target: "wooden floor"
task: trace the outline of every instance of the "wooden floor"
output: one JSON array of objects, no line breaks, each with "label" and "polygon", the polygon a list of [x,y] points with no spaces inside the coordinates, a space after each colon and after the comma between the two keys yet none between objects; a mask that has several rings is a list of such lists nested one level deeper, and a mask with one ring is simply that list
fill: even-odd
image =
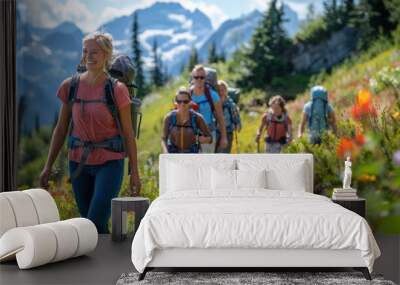
[{"label": "wooden floor", "polygon": [[[28,270],[19,270],[16,261],[0,264],[0,285],[19,284],[115,284],[122,273],[131,272],[135,271],[130,258],[132,237],[120,243],[112,242],[110,235],[100,235],[98,245],[95,251],[86,256],[82,256],[77,258],[63,261]],[[391,280],[398,284],[400,283],[400,236],[376,236],[377,241],[382,252],[382,256],[376,261],[374,268],[374,273],[384,274],[385,279]]]}]

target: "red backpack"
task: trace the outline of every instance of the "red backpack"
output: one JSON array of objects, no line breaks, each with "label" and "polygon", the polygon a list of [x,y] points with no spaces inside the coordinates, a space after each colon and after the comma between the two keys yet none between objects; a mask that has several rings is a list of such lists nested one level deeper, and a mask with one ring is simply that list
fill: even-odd
[{"label": "red backpack", "polygon": [[267,131],[266,143],[275,143],[286,144],[287,140],[287,136],[286,136],[288,129],[288,117],[286,113],[282,113],[282,117],[283,118],[279,119],[271,113],[269,112],[267,114],[266,112]]}]

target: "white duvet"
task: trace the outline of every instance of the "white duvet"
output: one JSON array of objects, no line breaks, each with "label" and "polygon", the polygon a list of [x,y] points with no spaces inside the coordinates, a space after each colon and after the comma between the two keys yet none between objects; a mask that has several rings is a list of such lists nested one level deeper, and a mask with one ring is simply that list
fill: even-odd
[{"label": "white duvet", "polygon": [[241,191],[210,193],[194,191],[175,192],[167,193],[155,200],[151,205],[140,225],[132,243],[132,261],[136,269],[141,273],[152,258],[155,249],[176,248],[259,248],[344,249],[359,249],[367,267],[371,273],[374,260],[380,256],[380,252],[369,226],[365,219],[354,213],[334,203],[324,196],[298,191],[285,191],[258,189],[239,190]]}]

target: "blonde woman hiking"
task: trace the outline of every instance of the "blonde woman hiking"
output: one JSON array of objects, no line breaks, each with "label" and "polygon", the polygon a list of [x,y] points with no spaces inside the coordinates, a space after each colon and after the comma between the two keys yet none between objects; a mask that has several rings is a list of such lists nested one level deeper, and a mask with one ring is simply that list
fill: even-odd
[{"label": "blonde woman hiking", "polygon": [[[60,151],[67,136],[68,136],[69,160],[69,169],[73,192],[81,216],[88,218],[94,222],[99,233],[108,233],[108,222],[110,215],[111,199],[119,195],[124,173],[124,158],[128,156],[131,169],[130,184],[133,197],[139,195],[141,186],[138,172],[136,143],[131,120],[131,101],[127,88],[122,82],[112,81],[107,72],[113,50],[112,38],[109,34],[98,32],[87,35],[83,40],[83,47],[82,62],[88,70],[83,73],[64,80],[58,90],[57,95],[62,102],[58,121],[52,136],[48,157],[40,178],[41,187],[47,189],[49,177],[51,173],[53,164]],[[113,95],[113,103],[109,101],[110,88]],[[71,120],[71,127],[68,134],[69,124]]]}]

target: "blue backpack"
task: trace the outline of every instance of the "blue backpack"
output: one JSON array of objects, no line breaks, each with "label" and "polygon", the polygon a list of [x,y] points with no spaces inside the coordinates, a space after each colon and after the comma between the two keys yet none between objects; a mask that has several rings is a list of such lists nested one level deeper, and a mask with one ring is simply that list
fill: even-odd
[{"label": "blue backpack", "polygon": [[311,110],[308,119],[308,126],[310,134],[311,141],[316,141],[320,140],[323,132],[329,128],[328,119],[328,95],[327,91],[324,87],[320,86],[314,86],[311,90]]},{"label": "blue backpack", "polygon": [[[240,118],[240,114],[236,108],[236,105],[234,101],[228,96],[227,100],[223,103],[222,107],[224,116],[225,124],[225,125],[227,132],[233,132],[237,126],[240,126],[241,122]],[[219,129],[217,129],[217,132],[219,132]]]},{"label": "blue backpack", "polygon": [[177,111],[175,110],[171,112],[171,117],[169,121],[168,132],[167,148],[169,153],[179,153],[183,150],[179,150],[177,146],[173,143],[169,137],[169,135],[171,132],[173,127],[186,128],[192,128],[193,132],[196,137],[196,142],[187,150],[183,152],[192,153],[198,153],[199,151],[199,146],[198,137],[200,134],[200,129],[198,128],[197,121],[197,113],[192,110],[190,110],[190,119],[191,123],[189,126],[183,125],[178,125],[177,120]]}]

